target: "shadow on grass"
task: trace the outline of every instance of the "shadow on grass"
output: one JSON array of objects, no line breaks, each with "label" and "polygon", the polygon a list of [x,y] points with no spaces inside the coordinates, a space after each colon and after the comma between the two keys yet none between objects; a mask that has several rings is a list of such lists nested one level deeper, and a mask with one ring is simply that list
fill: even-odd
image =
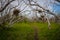
[{"label": "shadow on grass", "polygon": [[58,27],[55,31],[55,34],[52,40],[60,40],[60,27],[59,25],[59,29]]},{"label": "shadow on grass", "polygon": [[[8,39],[10,35],[11,37],[11,33],[10,32],[14,30],[13,28],[1,27],[0,28],[0,40],[10,40]],[[12,38],[12,40],[13,40],[13,39]]]},{"label": "shadow on grass", "polygon": [[46,32],[45,38],[46,36],[47,40],[60,40],[60,25],[57,25],[57,28],[53,30],[49,30],[49,32]]}]

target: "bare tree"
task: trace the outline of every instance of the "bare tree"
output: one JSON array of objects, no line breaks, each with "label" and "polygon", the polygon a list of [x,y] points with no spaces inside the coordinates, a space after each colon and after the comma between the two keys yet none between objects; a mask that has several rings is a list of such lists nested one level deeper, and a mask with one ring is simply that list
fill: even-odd
[{"label": "bare tree", "polygon": [[[23,10],[20,11],[19,13],[23,13],[24,11],[23,11],[28,6],[30,7],[31,11],[35,12],[35,14],[37,18],[37,11],[38,13],[46,12],[48,14],[54,15],[58,19],[60,18],[57,15],[49,10],[49,9],[44,8],[43,6],[39,5],[39,3],[38,4],[36,0],[34,1],[34,0],[22,0],[24,4],[25,3],[27,5],[23,8]],[[4,4],[5,2],[2,2],[2,0],[0,0],[1,4],[0,12],[1,14],[4,14],[2,13],[10,4],[11,3],[16,0],[7,0],[7,3],[4,6],[2,4]],[[10,13],[11,9],[16,9],[16,7],[18,7],[19,5],[21,6],[20,3],[21,3],[21,0],[17,0],[18,1],[18,5],[9,9],[9,13]],[[48,24],[50,26],[50,21],[49,20],[48,17],[46,17]],[[34,5],[36,8],[33,8]],[[41,8],[41,9],[38,9],[38,7]],[[47,15],[44,15],[44,17]],[[40,1],[38,0],[38,1]],[[43,9],[41,10],[41,9]],[[16,15],[18,15],[16,14]],[[8,9],[7,9],[8,10]],[[14,12],[15,13],[15,12]],[[15,14],[14,14],[15,15]]]},{"label": "bare tree", "polygon": [[[32,10],[40,12],[45,12],[49,14],[54,15],[56,19],[60,19],[59,18],[56,14],[52,12],[48,9],[48,10],[40,5],[38,4],[36,0],[35,1],[33,0],[28,0],[29,4],[28,4],[24,1],[26,4],[27,5],[29,5]],[[37,6],[43,9],[43,11],[42,11],[39,9],[34,9],[30,6]],[[48,24],[49,30],[50,28],[50,22],[48,18],[49,17],[46,17]],[[33,2],[35,3],[32,3]],[[45,15],[44,14],[44,16],[45,16]]]}]

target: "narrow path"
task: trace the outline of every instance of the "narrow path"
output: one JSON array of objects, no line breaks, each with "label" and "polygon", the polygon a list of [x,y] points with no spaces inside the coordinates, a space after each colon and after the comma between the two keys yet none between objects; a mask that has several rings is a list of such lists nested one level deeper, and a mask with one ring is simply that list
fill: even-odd
[{"label": "narrow path", "polygon": [[34,40],[39,40],[38,33],[38,27],[36,26],[32,27],[34,28]]}]

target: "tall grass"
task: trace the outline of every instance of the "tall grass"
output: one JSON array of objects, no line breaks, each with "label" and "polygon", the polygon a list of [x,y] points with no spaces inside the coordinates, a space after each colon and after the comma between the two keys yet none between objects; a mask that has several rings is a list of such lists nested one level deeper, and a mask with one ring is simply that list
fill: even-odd
[{"label": "tall grass", "polygon": [[38,28],[38,36],[39,40],[60,40],[60,25],[56,23],[51,23],[51,29],[49,30],[47,26],[47,23],[37,22],[22,22],[20,23],[21,22],[13,24],[13,26],[11,28],[3,29],[0,28],[0,40],[34,40],[34,34],[35,36],[34,31],[35,33],[34,27]]}]

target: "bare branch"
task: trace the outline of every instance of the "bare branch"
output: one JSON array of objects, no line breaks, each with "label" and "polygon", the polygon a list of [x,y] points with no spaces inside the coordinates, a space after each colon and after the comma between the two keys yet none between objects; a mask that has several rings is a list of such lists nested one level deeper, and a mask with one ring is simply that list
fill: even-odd
[{"label": "bare branch", "polygon": [[6,10],[6,7],[12,2],[16,0],[13,0],[9,2],[1,9],[0,8],[0,12],[4,11],[5,8]]},{"label": "bare branch", "polygon": [[[48,10],[37,4],[29,4],[32,6],[37,6],[41,8],[45,11],[47,11],[47,13],[53,15],[57,18],[59,19],[58,16],[49,10]],[[37,10],[39,11],[38,8]]]},{"label": "bare branch", "polygon": [[54,0],[56,1],[60,3],[60,0]]}]

